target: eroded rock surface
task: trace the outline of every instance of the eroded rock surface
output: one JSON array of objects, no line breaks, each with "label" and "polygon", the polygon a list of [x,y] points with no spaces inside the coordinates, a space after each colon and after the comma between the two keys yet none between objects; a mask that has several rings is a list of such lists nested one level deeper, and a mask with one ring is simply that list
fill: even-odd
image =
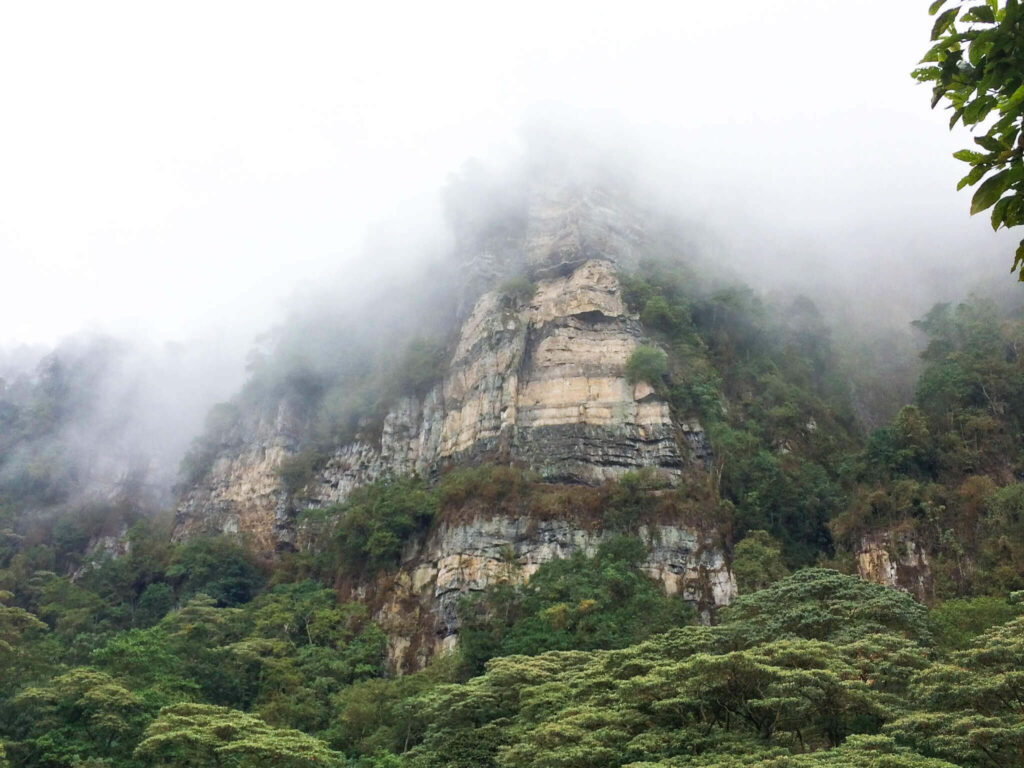
[{"label": "eroded rock surface", "polygon": [[[412,542],[405,550],[401,569],[374,582],[353,587],[351,595],[375,606],[374,618],[389,635],[389,663],[395,671],[406,672],[421,668],[433,655],[454,645],[458,626],[456,607],[461,597],[501,580],[518,583],[528,580],[543,563],[579,552],[592,556],[608,534],[567,520],[537,520],[526,517],[477,517],[467,522],[440,523],[422,540]],[[705,615],[728,602],[736,595],[736,585],[722,554],[710,537],[683,526],[661,524],[641,527],[638,534],[650,552],[642,568],[663,585],[667,591],[695,604]]]},{"label": "eroded rock surface", "polygon": [[925,601],[931,596],[933,578],[928,557],[918,542],[912,536],[882,532],[875,532],[862,536],[856,557],[859,576],[869,581],[908,592],[920,600]]},{"label": "eroded rock surface", "polygon": [[[653,467],[671,479],[688,464],[699,465],[706,461],[710,451],[698,421],[674,424],[668,406],[647,384],[630,384],[625,377],[626,360],[643,339],[643,327],[626,311],[614,265],[607,260],[586,260],[567,275],[540,281],[532,301],[517,307],[494,291],[481,296],[463,324],[445,379],[423,398],[401,398],[385,418],[379,444],[364,439],[340,448],[302,494],[304,506],[319,506],[344,500],[354,488],[390,474],[430,474],[446,465],[492,457],[522,462],[550,481],[596,483],[641,467]],[[296,511],[281,487],[276,468],[289,452],[289,438],[273,434],[219,458],[205,481],[186,495],[178,510],[177,535],[183,537],[201,531],[241,532],[267,551],[294,542],[290,523]]]},{"label": "eroded rock surface", "polygon": [[[604,192],[554,189],[535,194],[521,217],[460,244],[458,257],[467,267],[466,286],[495,286],[508,274],[527,274],[537,286],[530,299],[468,288],[444,378],[422,397],[405,397],[392,404],[379,432],[339,447],[298,493],[287,493],[278,474],[281,462],[302,446],[302,418],[284,402],[275,416],[244,418],[224,440],[206,477],[186,492],[179,504],[174,535],[178,540],[203,533],[238,533],[268,557],[278,550],[310,545],[297,537],[294,520],[301,509],[341,502],[356,488],[383,477],[414,474],[428,477],[452,465],[492,460],[526,465],[547,482],[597,484],[647,466],[672,483],[689,467],[703,470],[713,457],[701,424],[692,418],[674,421],[668,405],[648,383],[630,383],[625,376],[628,357],[646,340],[643,326],[625,307],[618,273],[637,264],[644,237],[639,218]],[[394,669],[414,669],[455,640],[457,599],[498,579],[525,580],[544,562],[580,551],[593,554],[603,537],[601,530],[569,519],[536,520],[524,516],[477,515],[467,522],[437,522],[421,540],[410,542],[398,571],[345,587],[375,608],[375,617],[392,638],[389,653]],[[736,586],[712,537],[668,520],[639,532],[650,553],[644,568],[669,591],[697,604],[705,614],[730,601]]]}]

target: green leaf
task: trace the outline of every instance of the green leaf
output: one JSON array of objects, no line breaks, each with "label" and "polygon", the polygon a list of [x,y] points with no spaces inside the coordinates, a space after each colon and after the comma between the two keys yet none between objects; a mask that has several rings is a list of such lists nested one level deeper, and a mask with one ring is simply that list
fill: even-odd
[{"label": "green leaf", "polygon": [[953,158],[973,164],[985,161],[988,156],[968,149],[964,149],[958,151],[953,154]]},{"label": "green leaf", "polygon": [[991,222],[993,230],[997,231],[1002,224],[1006,223],[1005,218],[1008,206],[1014,198],[1012,197],[1004,197],[999,199],[993,208],[991,218]]},{"label": "green leaf", "polygon": [[972,125],[977,123],[984,119],[992,109],[998,104],[994,97],[988,95],[984,95],[975,99],[965,106],[963,117],[963,121],[965,125]]},{"label": "green leaf", "polygon": [[980,5],[971,8],[967,15],[971,16],[975,20],[985,23],[995,23],[995,18],[993,10],[986,5]]},{"label": "green leaf", "polygon": [[931,40],[937,40],[946,29],[954,23],[959,12],[960,8],[952,8],[939,15],[932,29],[931,36]]},{"label": "green leaf", "polygon": [[1024,199],[1019,194],[1014,196],[1009,197],[1010,202],[1007,207],[1004,217],[1004,225],[1008,228],[1020,225],[1024,220]]},{"label": "green leaf", "polygon": [[972,198],[971,213],[973,215],[990,207],[997,201],[1013,180],[1011,169],[1007,169],[996,174],[985,181],[978,189]]},{"label": "green leaf", "polygon": [[945,52],[948,48],[948,44],[946,40],[943,40],[930,48],[922,59],[920,63],[937,63],[940,59],[939,54]]},{"label": "green leaf", "polygon": [[983,166],[979,166],[973,168],[970,172],[959,181],[957,187],[958,192],[967,186],[972,186],[980,180],[989,169]]},{"label": "green leaf", "polygon": [[1020,85],[1013,93],[999,108],[1000,113],[1005,115],[1020,106],[1024,101],[1024,85]]},{"label": "green leaf", "polygon": [[1018,272],[1018,279],[1020,282],[1024,282],[1024,240],[1022,240],[1016,251],[1015,259],[1011,268],[1011,272]]},{"label": "green leaf", "polygon": [[931,5],[928,10],[929,15],[933,15],[949,0],[935,0]]},{"label": "green leaf", "polygon": [[981,62],[983,57],[988,53],[991,48],[991,42],[989,33],[983,33],[970,42],[968,53],[968,60],[972,66],[977,67]]},{"label": "green leaf", "polygon": [[1008,148],[1004,144],[994,137],[990,135],[976,137],[974,140],[976,144],[991,152],[1001,152]]}]

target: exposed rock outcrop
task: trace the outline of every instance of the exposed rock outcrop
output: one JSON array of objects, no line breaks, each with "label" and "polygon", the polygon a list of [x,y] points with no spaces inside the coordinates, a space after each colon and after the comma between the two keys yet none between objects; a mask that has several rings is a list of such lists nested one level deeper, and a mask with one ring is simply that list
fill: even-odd
[{"label": "exposed rock outcrop", "polygon": [[[483,295],[464,322],[445,378],[423,398],[403,398],[386,415],[379,443],[361,440],[339,448],[302,494],[307,507],[342,501],[356,487],[388,474],[430,474],[447,464],[493,457],[522,462],[550,481],[596,483],[641,467],[653,467],[668,477],[677,476],[688,462],[700,466],[710,453],[699,422],[674,423],[668,405],[647,384],[630,384],[625,375],[627,359],[643,338],[643,328],[625,309],[616,272],[610,261],[587,260],[567,275],[540,281],[534,298],[521,307],[494,291]],[[180,538],[202,531],[241,532],[264,550],[293,543],[291,520],[295,513],[275,471],[288,452],[288,435],[272,433],[238,451],[218,458],[204,483],[187,494],[179,507],[176,535]]]},{"label": "exposed rock outcrop", "polygon": [[[177,511],[175,538],[218,532],[239,533],[264,553],[309,544],[296,538],[295,519],[300,510],[344,501],[355,488],[383,477],[414,474],[429,477],[451,465],[489,461],[514,462],[530,469],[546,482],[595,485],[640,468],[650,468],[671,484],[689,467],[702,471],[713,457],[701,424],[693,419],[674,419],[669,406],[647,382],[631,383],[625,375],[630,354],[645,341],[644,327],[625,305],[618,273],[636,263],[643,239],[639,218],[598,190],[580,194],[558,190],[534,195],[522,220],[462,243],[460,259],[473,266],[465,284],[494,286],[505,274],[528,274],[536,283],[532,298],[490,290],[475,297],[463,313],[443,378],[424,395],[394,401],[376,435],[366,430],[353,442],[338,448],[296,494],[287,492],[279,476],[280,463],[302,445],[299,421],[285,402],[274,417],[244,419],[222,446],[207,476],[184,495]],[[500,578],[524,580],[546,561],[580,551],[593,554],[605,534],[574,520],[477,513],[468,521],[437,521],[423,538],[408,543],[400,569],[389,575],[346,586],[353,595],[375,607],[375,617],[391,637],[390,658],[395,669],[416,669],[438,650],[454,642],[458,597]],[[712,536],[668,519],[639,530],[650,554],[644,567],[672,593],[679,593],[707,614],[732,599],[736,585]]]},{"label": "exposed rock outcrop", "polygon": [[[460,598],[502,579],[515,583],[527,580],[543,563],[579,552],[592,556],[607,534],[568,520],[537,520],[527,517],[477,517],[468,521],[440,522],[424,539],[413,541],[407,546],[400,570],[373,583],[353,587],[350,595],[374,605],[374,618],[389,635],[389,664],[397,671],[410,671],[422,667],[434,654],[453,645],[458,627],[456,607]],[[685,526],[661,524],[640,527],[639,535],[650,551],[642,567],[671,594],[677,594],[694,603],[705,615],[734,598],[737,588],[721,552],[709,537]]]},{"label": "exposed rock outcrop", "polygon": [[929,559],[917,540],[910,535],[885,532],[875,532],[862,536],[856,556],[858,572],[861,577],[869,581],[908,592],[920,600],[925,601],[931,596],[933,579]]}]

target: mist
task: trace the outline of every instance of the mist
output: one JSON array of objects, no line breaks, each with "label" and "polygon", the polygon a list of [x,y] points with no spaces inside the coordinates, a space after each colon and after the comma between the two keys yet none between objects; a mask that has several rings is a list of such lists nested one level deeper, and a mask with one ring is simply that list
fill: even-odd
[{"label": "mist", "polygon": [[[928,110],[929,94],[908,75],[927,46],[930,23],[924,7],[874,0],[856,5],[787,0],[666,8],[664,3],[517,4],[506,9],[466,3],[353,8],[316,2],[282,10],[257,4],[177,4],[172,11],[129,4],[6,7],[0,14],[0,93],[6,116],[0,123],[0,343],[7,381],[27,376],[52,352],[75,358],[84,349],[116,349],[86,426],[69,441],[88,454],[117,422],[109,453],[159,455],[160,476],[167,478],[213,403],[231,397],[272,345],[301,335],[306,363],[330,369],[345,350],[336,343],[353,317],[368,315],[399,279],[408,293],[444,292],[444,256],[459,240],[445,214],[445,189],[475,166],[490,186],[477,202],[484,217],[514,202],[536,166],[625,188],[649,210],[679,221],[680,250],[768,296],[812,295],[840,336],[858,327],[858,344],[885,338],[899,349],[912,348],[908,323],[937,301],[955,301],[973,291],[1017,297],[1009,276],[1011,238],[968,216],[969,197],[954,190],[964,168],[950,154],[971,142],[965,132],[948,133],[946,115]],[[415,314],[378,328],[376,342],[423,322]]]}]

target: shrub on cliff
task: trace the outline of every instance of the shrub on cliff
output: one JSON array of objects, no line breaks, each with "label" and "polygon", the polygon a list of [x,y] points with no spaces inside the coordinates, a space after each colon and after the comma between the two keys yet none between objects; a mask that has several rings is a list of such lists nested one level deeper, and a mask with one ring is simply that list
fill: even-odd
[{"label": "shrub on cliff", "polygon": [[653,492],[665,486],[665,482],[649,467],[643,467],[638,470],[624,473],[615,483],[609,484],[611,492],[602,513],[602,525],[607,530],[624,532],[635,531],[637,525],[657,509],[658,499]]},{"label": "shrub on cliff", "polygon": [[516,305],[524,304],[532,299],[536,293],[537,289],[537,285],[524,276],[518,276],[506,280],[500,284],[497,290],[499,296],[507,302]]},{"label": "shrub on cliff", "polygon": [[284,457],[277,468],[277,473],[284,487],[289,494],[294,494],[303,489],[313,478],[317,470],[321,468],[328,458],[324,452],[312,447],[301,450],[293,455]]},{"label": "shrub on cliff", "polygon": [[784,577],[789,573],[783,560],[780,542],[763,530],[752,530],[735,546],[731,565],[740,592],[745,593],[762,589]]},{"label": "shrub on cliff", "polygon": [[[504,581],[490,585],[482,594],[464,599],[457,609],[462,622],[459,634],[464,674],[478,674],[489,658],[513,654],[533,655],[550,650],[582,650],[623,647],[692,620],[692,608],[680,598],[666,595],[661,585],[650,579],[640,568],[647,554],[644,545],[636,538],[618,536],[605,542],[592,558],[578,552],[569,558],[544,563],[524,586]],[[508,576],[513,578],[516,566],[510,559]]]},{"label": "shrub on cliff", "polygon": [[442,476],[438,485],[441,503],[445,506],[456,507],[463,505],[472,500],[492,505],[503,501],[517,499],[530,492],[529,478],[525,472],[517,467],[498,464],[485,463],[479,466],[453,469]]},{"label": "shrub on cliff", "polygon": [[332,547],[339,568],[345,571],[374,570],[397,565],[404,544],[414,532],[425,529],[438,510],[438,497],[436,492],[428,488],[424,482],[415,478],[399,478],[377,482],[354,491],[347,501],[334,509],[339,520]]},{"label": "shrub on cliff", "polygon": [[644,380],[653,386],[661,384],[664,378],[668,373],[668,356],[664,351],[656,347],[648,345],[642,345],[637,347],[629,357],[626,367],[626,376],[628,381],[634,384]]}]

